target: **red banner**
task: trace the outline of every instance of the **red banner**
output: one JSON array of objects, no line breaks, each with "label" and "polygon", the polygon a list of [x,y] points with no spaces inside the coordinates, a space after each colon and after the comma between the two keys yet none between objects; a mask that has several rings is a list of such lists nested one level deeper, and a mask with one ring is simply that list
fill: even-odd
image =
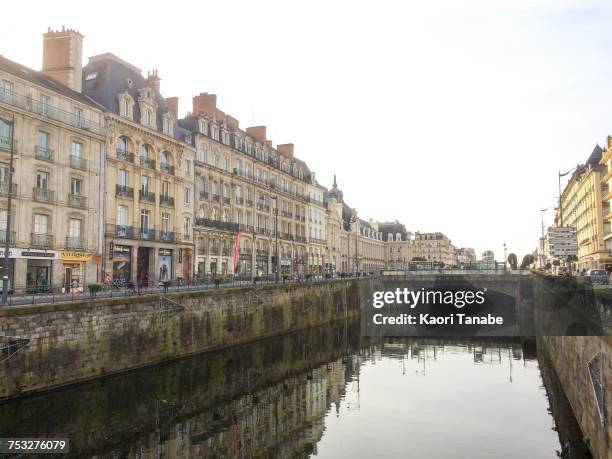
[{"label": "red banner", "polygon": [[233,271],[234,269],[234,274],[236,274],[239,261],[239,251],[240,241],[241,231],[238,231],[238,232],[236,236],[235,246],[234,259],[234,264]]}]

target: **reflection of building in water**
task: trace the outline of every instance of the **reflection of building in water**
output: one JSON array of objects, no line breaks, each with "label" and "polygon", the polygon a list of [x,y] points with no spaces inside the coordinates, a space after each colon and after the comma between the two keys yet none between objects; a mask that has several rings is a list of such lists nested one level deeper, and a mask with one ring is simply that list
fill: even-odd
[{"label": "reflection of building in water", "polygon": [[281,383],[255,390],[248,394],[208,411],[196,414],[179,423],[174,422],[181,407],[169,401],[158,401],[157,406],[158,431],[142,438],[127,449],[113,451],[113,457],[129,456],[142,458],[157,457],[277,457],[282,458],[307,457],[316,451],[316,445],[323,435],[324,427],[324,417],[333,404],[339,409],[340,401],[344,398],[347,382],[353,378],[356,357],[349,357],[313,369],[304,374],[286,379]]}]

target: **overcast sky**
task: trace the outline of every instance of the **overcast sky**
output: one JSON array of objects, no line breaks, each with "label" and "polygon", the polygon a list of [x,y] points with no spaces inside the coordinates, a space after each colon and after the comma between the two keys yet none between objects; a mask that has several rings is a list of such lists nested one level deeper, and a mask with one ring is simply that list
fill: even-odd
[{"label": "overcast sky", "polygon": [[[455,245],[495,250],[498,259],[503,259],[503,241],[520,256],[535,248],[540,232],[540,208],[553,206],[557,195],[557,169],[566,170],[585,160],[597,142],[603,146],[607,135],[612,133],[612,33],[612,8],[603,1],[567,0],[454,1],[354,2],[309,1],[300,3],[283,1],[117,2],[108,0],[97,5],[56,0],[52,2],[13,1],[2,6],[3,23],[0,32],[0,54],[39,70],[42,62],[42,34],[47,28],[74,27],[84,35],[84,57],[110,51],[145,71],[158,68],[163,96],[180,96],[180,116],[191,109],[191,96],[205,91],[218,94],[218,108],[239,119],[242,127],[265,124],[273,144],[294,142],[296,155],[306,161],[324,186],[331,186],[334,171],[348,204],[364,219],[400,220],[412,231],[443,231]],[[545,224],[552,223],[552,209],[545,217]]]}]

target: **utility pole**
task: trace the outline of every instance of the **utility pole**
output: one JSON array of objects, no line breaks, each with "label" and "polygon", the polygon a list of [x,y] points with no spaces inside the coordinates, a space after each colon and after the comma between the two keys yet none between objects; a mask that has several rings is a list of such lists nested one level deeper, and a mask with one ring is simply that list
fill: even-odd
[{"label": "utility pole", "polygon": [[11,223],[12,191],[11,193],[12,186],[14,155],[14,142],[15,120],[13,115],[10,125],[11,140],[8,185],[7,221],[6,228],[4,251],[3,268],[2,291],[2,297],[1,304],[6,305],[7,303],[9,277],[9,257],[11,238],[10,239],[11,229]]}]

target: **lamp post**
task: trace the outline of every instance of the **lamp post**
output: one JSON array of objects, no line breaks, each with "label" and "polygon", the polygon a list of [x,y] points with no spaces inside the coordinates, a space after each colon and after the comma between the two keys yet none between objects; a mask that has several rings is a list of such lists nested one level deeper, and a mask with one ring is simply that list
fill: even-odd
[{"label": "lamp post", "polygon": [[11,136],[10,143],[10,158],[8,182],[7,220],[6,229],[4,251],[3,267],[2,290],[2,297],[1,304],[5,305],[7,302],[9,277],[9,256],[11,237],[10,239],[11,229],[11,217],[12,195],[11,191],[12,186],[14,155],[14,115],[9,123]]},{"label": "lamp post", "polygon": [[[358,246],[358,234],[356,231],[355,236],[355,248],[354,267],[355,275],[357,274],[358,264],[357,256]],[[356,223],[357,221],[357,216],[355,211],[353,211],[353,213],[351,217],[350,222],[351,225]]]},{"label": "lamp post", "polygon": [[507,269],[507,247],[505,242],[503,243],[504,253],[504,271],[508,270]]},{"label": "lamp post", "polygon": [[549,209],[547,208],[543,209],[541,209],[541,236],[540,257],[540,267],[544,267],[543,256],[544,258],[544,224],[543,217],[544,213]]}]

